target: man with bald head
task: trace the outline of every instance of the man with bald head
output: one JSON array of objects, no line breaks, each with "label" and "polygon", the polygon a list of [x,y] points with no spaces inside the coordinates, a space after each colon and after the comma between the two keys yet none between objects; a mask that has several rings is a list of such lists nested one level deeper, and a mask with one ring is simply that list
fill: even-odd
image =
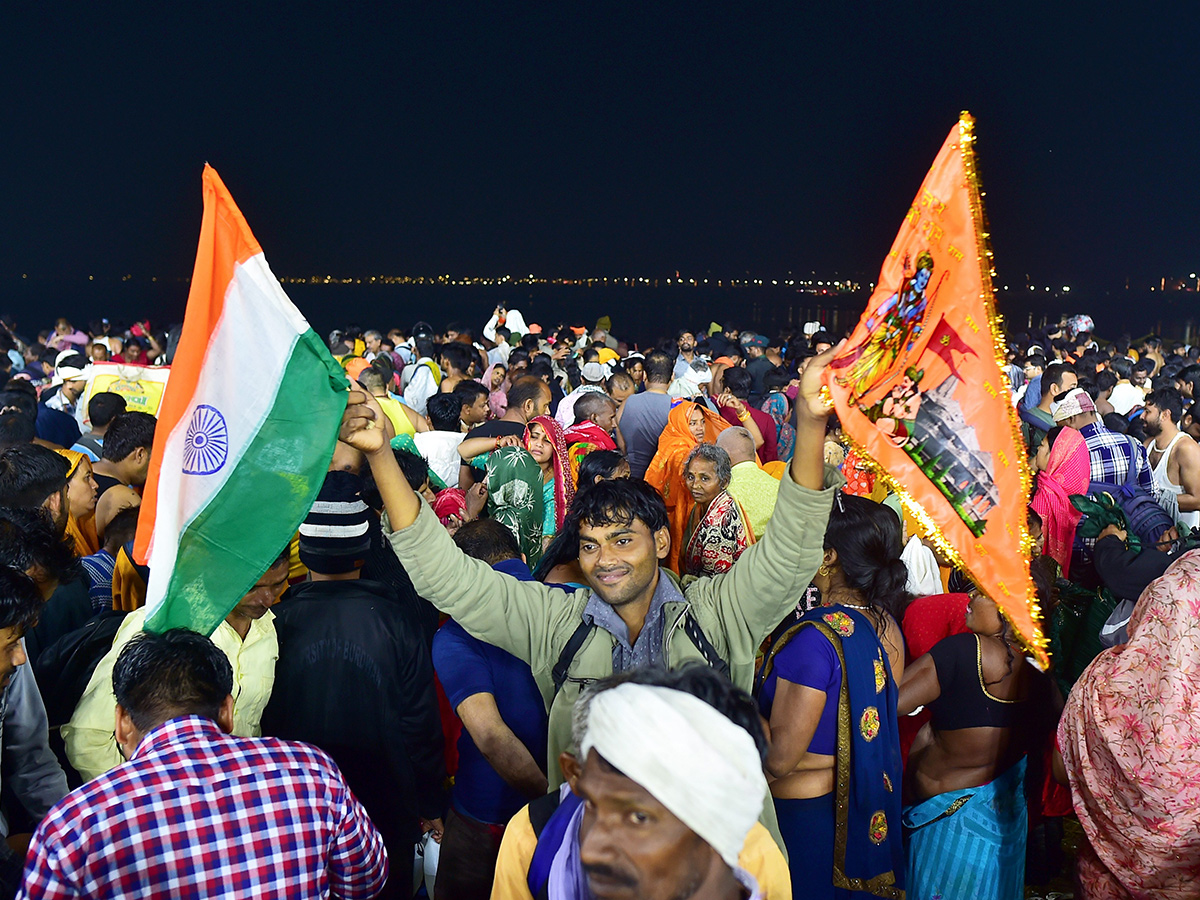
[{"label": "man with bald head", "polygon": [[729,455],[732,465],[732,475],[727,490],[742,506],[747,514],[755,540],[760,539],[773,513],[780,482],[775,478],[759,467],[756,457],[754,439],[745,427],[737,426],[726,429],[717,437],[717,445]]}]

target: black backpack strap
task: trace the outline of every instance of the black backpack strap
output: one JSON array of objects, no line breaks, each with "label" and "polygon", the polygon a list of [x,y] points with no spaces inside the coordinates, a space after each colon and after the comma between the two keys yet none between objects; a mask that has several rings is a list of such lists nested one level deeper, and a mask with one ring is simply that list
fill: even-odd
[{"label": "black backpack strap", "polygon": [[730,677],[730,668],[726,660],[719,655],[693,616],[689,609],[685,614],[683,626],[684,633],[698,650],[708,665],[726,677]]},{"label": "black backpack strap", "polygon": [[571,663],[594,627],[590,622],[584,620],[579,624],[566,643],[552,671],[554,693],[555,697],[566,681]]},{"label": "black backpack strap", "polygon": [[530,824],[535,836],[540,836],[548,821],[560,805],[560,792],[555,790],[530,802],[528,805]]}]

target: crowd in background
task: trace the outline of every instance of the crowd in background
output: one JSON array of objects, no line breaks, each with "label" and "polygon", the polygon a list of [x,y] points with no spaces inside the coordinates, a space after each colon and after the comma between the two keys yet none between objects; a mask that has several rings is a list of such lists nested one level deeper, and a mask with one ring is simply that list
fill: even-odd
[{"label": "crowd in background", "polygon": [[[714,322],[637,349],[613,334],[612,323],[538,325],[502,307],[482,327],[340,328],[328,343],[354,389],[317,500],[295,536],[211,635],[144,632],[147,572],[131,551],[156,430],[134,389],[89,391],[94,362],[169,366],[179,334],[97,320],[82,332],[64,319],[34,337],[0,316],[0,750],[0,894],[25,897],[413,897],[813,897],[1010,898],[1069,877],[1079,898],[1182,898],[1200,895],[1200,717],[1200,530],[1200,347],[1150,338],[1099,340],[1086,316],[1009,337],[1005,363],[1033,481],[1029,507],[1031,566],[1052,658],[1048,671],[1035,664],[994,602],[944,557],[852,445],[820,397],[820,380],[840,338],[817,325],[771,336]],[[1077,853],[1064,857],[1064,831],[1076,820],[1083,830]]]}]

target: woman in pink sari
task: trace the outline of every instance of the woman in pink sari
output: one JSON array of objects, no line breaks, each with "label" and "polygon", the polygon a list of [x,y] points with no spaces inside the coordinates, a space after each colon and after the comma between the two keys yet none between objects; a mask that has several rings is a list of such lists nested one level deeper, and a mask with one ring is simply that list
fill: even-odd
[{"label": "woman in pink sari", "polygon": [[1079,878],[1086,900],[1186,900],[1200,895],[1200,550],[1183,556],[1141,594],[1128,625],[1129,643],[1101,652],[1076,682],[1067,701],[1058,730],[1058,742],[1077,813],[1087,839],[1079,853]]},{"label": "woman in pink sari", "polygon": [[506,366],[502,363],[495,363],[487,368],[481,378],[477,379],[489,392],[489,407],[491,418],[496,419],[502,418],[507,409],[507,399],[506,392],[510,386]]},{"label": "woman in pink sari", "polygon": [[1061,567],[1063,577],[1068,578],[1076,528],[1082,516],[1069,500],[1071,494],[1087,494],[1090,478],[1090,459],[1085,441],[1077,430],[1064,426],[1054,426],[1047,434],[1035,457],[1036,485],[1030,504],[1042,519],[1044,539],[1044,553],[1054,559]]},{"label": "woman in pink sari", "polygon": [[568,449],[563,430],[557,421],[549,416],[537,416],[530,420],[526,430],[524,442],[526,448],[540,467],[543,473],[544,519],[543,542],[548,545],[562,527],[566,515],[574,498],[575,486],[570,464]]}]

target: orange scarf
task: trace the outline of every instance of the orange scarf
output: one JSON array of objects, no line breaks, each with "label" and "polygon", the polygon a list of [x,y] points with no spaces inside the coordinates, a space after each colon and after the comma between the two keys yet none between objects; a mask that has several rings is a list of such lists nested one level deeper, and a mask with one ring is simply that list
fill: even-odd
[{"label": "orange scarf", "polygon": [[688,425],[688,414],[697,407],[702,411],[705,421],[705,443],[715,443],[717,436],[730,426],[719,414],[688,400],[675,401],[669,414],[668,423],[659,438],[657,451],[645,475],[645,481],[659,491],[667,505],[671,543],[666,565],[676,573],[680,573],[680,559],[685,532],[694,501],[684,482],[684,468],[688,455],[699,442],[692,434]]},{"label": "orange scarf", "polygon": [[[65,533],[74,543],[77,556],[82,557],[91,555],[99,552],[100,546],[95,525],[94,511],[82,519],[78,519],[72,514],[68,513],[68,520]],[[68,482],[73,478],[81,461],[87,457],[82,453],[66,449],[57,449],[55,452],[67,459],[70,465],[67,475]]]}]

